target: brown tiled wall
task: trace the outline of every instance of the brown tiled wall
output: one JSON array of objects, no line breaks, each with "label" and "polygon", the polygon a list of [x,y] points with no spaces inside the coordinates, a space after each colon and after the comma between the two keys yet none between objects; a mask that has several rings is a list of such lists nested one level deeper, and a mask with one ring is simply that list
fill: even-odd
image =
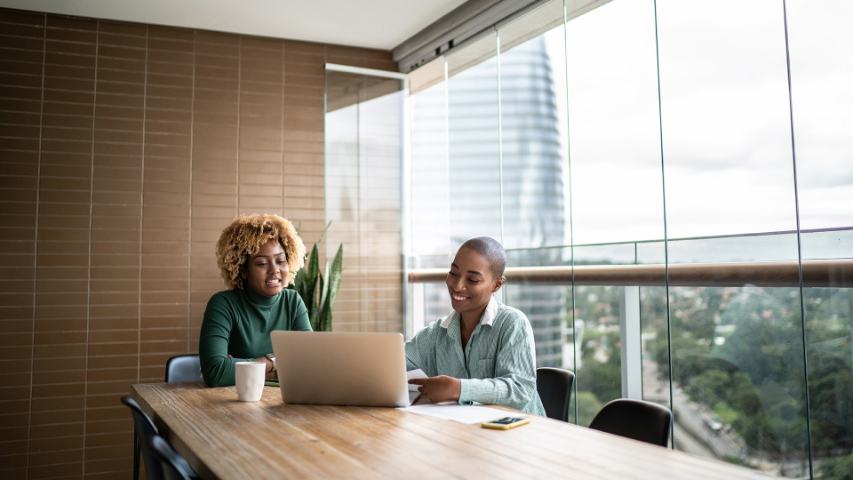
[{"label": "brown tiled wall", "polygon": [[196,351],[201,314],[211,293],[224,288],[215,265],[213,246],[220,231],[236,213],[275,212],[293,219],[309,246],[322,231],[324,220],[323,176],[324,64],[328,62],[393,70],[388,52],[144,25],[65,17],[0,9],[0,328],[0,478],[129,477],[131,430],[126,409],[117,402],[132,382],[161,381],[165,359],[174,354]]}]

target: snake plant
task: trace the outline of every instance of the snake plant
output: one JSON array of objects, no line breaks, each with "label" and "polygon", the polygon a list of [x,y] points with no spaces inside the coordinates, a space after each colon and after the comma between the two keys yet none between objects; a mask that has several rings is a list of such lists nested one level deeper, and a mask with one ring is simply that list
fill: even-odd
[{"label": "snake plant", "polygon": [[324,271],[320,272],[319,261],[319,244],[323,241],[326,231],[314,245],[304,267],[296,275],[293,286],[303,300],[307,308],[311,326],[314,331],[332,331],[333,306],[336,295],[340,286],[342,270],[343,244],[339,246],[332,262],[325,261]]}]

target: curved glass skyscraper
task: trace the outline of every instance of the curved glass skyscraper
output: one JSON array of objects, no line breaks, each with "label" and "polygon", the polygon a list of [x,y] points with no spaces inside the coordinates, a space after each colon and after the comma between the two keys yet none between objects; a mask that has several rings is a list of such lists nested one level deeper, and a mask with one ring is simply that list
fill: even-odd
[{"label": "curved glass skyscraper", "polygon": [[[543,37],[538,37],[501,54],[500,65],[495,57],[451,76],[445,84],[446,92],[430,91],[415,95],[416,115],[413,121],[413,151],[422,153],[413,157],[412,172],[422,185],[412,191],[412,230],[417,266],[446,266],[445,253],[451,253],[465,240],[475,236],[488,235],[500,240],[508,250],[510,266],[552,265],[561,263],[560,250],[541,247],[565,245],[566,226],[564,192],[565,147],[561,144],[553,74]],[[562,327],[566,313],[564,289],[508,284],[504,291],[504,301],[524,311],[530,319],[536,336],[537,360],[540,365],[562,365]],[[443,287],[426,286],[426,323],[449,312],[449,303]],[[425,222],[436,210],[447,212],[445,224]],[[434,146],[446,139],[446,152]],[[437,254],[434,259],[422,254]]]}]

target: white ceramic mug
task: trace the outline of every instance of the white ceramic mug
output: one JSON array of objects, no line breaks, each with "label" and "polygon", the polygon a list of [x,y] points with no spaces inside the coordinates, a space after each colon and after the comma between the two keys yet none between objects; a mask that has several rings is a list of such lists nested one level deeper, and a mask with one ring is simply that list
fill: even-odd
[{"label": "white ceramic mug", "polygon": [[235,382],[239,400],[247,402],[254,402],[260,400],[263,390],[265,382],[266,364],[258,362],[237,362],[235,365]]}]

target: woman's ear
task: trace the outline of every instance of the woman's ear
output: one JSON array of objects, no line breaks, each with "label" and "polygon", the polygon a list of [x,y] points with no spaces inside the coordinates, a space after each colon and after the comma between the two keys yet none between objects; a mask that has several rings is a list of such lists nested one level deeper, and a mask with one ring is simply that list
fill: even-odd
[{"label": "woman's ear", "polygon": [[503,275],[496,279],[492,292],[493,293],[497,292],[502,286],[506,280],[506,277]]}]

